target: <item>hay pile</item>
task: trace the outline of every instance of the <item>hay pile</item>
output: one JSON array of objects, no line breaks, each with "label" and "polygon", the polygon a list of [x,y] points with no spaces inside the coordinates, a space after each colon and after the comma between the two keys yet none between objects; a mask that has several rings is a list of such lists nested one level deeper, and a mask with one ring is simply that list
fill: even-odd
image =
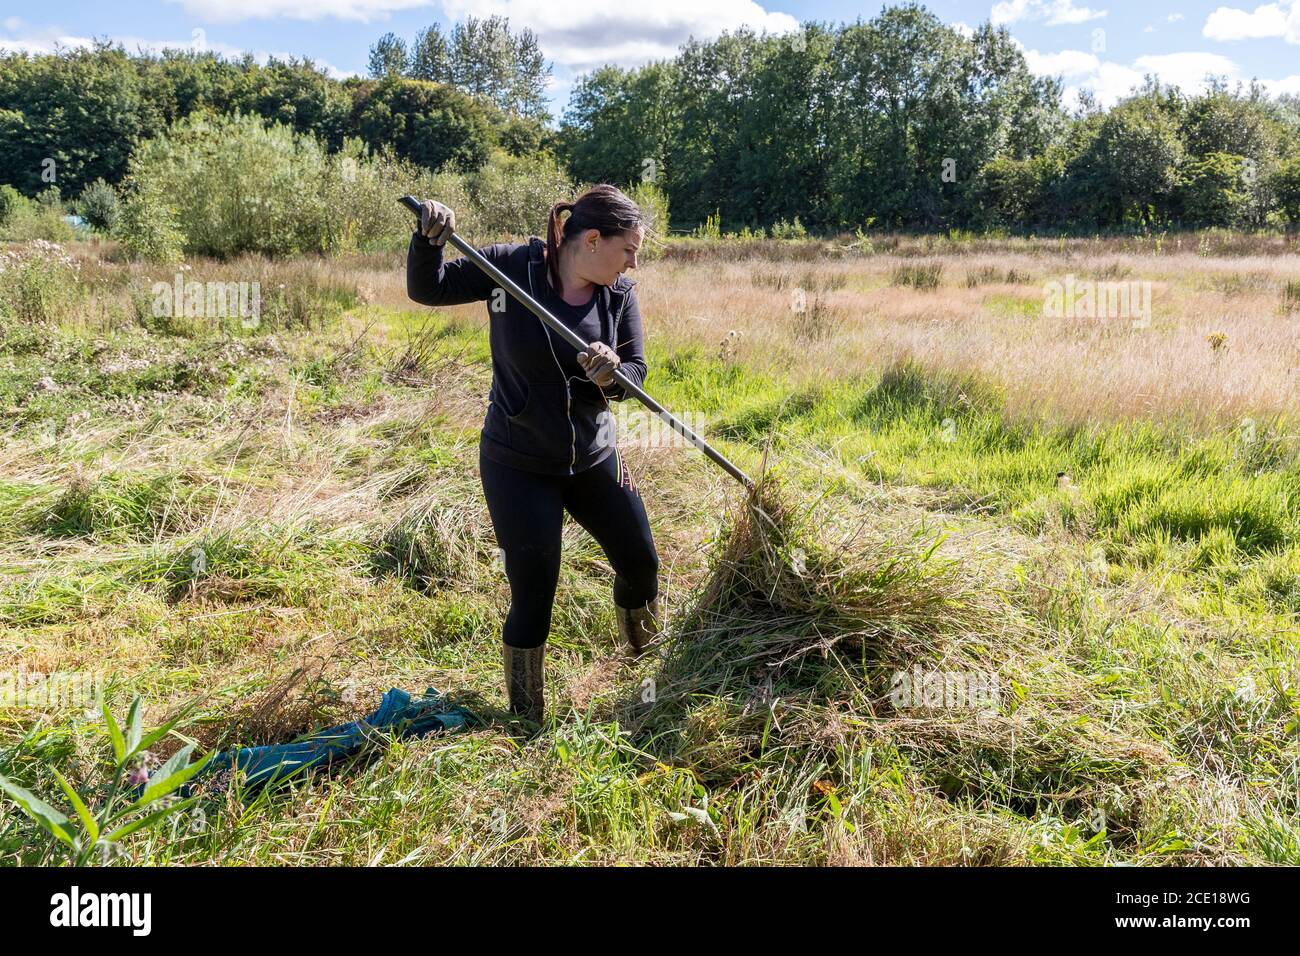
[{"label": "hay pile", "polygon": [[1147,742],[1122,738],[1078,720],[1077,700],[1022,703],[1006,693],[1000,706],[987,710],[896,708],[890,698],[891,676],[913,667],[960,672],[994,672],[1004,690],[1029,667],[1054,666],[1049,642],[969,554],[941,555],[945,536],[922,527],[912,530],[821,498],[797,507],[778,479],[766,473],[720,534],[709,578],[696,600],[672,624],[655,687],[656,701],[633,720],[633,734],[664,763],[688,767],[703,784],[732,791],[741,804],[785,794],[781,799],[801,807],[828,794],[862,794],[863,748],[874,747],[876,761],[888,760],[911,799],[957,799],[1032,814],[1049,805],[1074,809],[1100,807],[1113,816],[1115,786],[1155,775],[1165,756]]},{"label": "hay pile", "polygon": [[778,477],[766,472],[724,529],[707,585],[675,629],[665,672],[672,676],[668,690],[685,682],[693,693],[725,693],[748,685],[784,682],[804,690],[826,681],[830,671],[850,669],[856,685],[871,673],[923,657],[945,657],[954,642],[976,630],[984,612],[956,562],[936,557],[940,542],[917,534],[907,541],[876,541],[864,548],[860,539],[865,525],[842,535],[819,514],[819,501],[796,508]]}]

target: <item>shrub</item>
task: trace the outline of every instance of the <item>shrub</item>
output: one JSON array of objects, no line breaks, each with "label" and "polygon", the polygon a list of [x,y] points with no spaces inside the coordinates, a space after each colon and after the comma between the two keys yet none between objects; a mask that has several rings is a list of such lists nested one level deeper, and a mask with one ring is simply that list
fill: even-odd
[{"label": "shrub", "polygon": [[12,185],[0,185],[0,228],[3,228],[10,218],[26,200]]},{"label": "shrub", "polygon": [[1189,163],[1180,178],[1179,188],[1185,217],[1191,224],[1224,227],[1244,226],[1248,224],[1252,211],[1252,195],[1243,168],[1246,161],[1242,156],[1216,152]]},{"label": "shrub", "polygon": [[101,178],[94,181],[83,190],[77,204],[77,211],[92,227],[103,232],[111,232],[118,218],[119,210],[117,190]]},{"label": "shrub", "polygon": [[277,256],[320,248],[326,212],[319,188],[325,179],[327,165],[323,148],[312,138],[294,134],[290,128],[278,124],[267,126],[260,117],[239,115],[215,117],[193,114],[172,125],[166,134],[142,144],[131,158],[130,173],[135,183],[146,187],[140,194],[155,214],[165,206],[174,207],[185,253],[225,258],[248,251]]},{"label": "shrub", "polygon": [[705,223],[699,225],[692,234],[696,238],[710,239],[716,241],[722,238],[720,219],[720,215],[716,209],[715,212],[707,216]]},{"label": "shrub", "polygon": [[660,245],[667,238],[670,226],[670,214],[667,194],[655,183],[643,180],[637,183],[627,194],[640,206],[646,229],[646,240],[643,244],[640,256],[643,260],[653,258],[658,254]]},{"label": "shrub", "polygon": [[490,162],[466,178],[473,210],[473,229],[481,235],[521,237],[534,234],[544,234],[547,215],[555,202],[572,197],[579,190],[551,157],[523,158],[496,153]]},{"label": "shrub", "polygon": [[347,138],[340,151],[328,157],[325,180],[318,188],[324,211],[317,248],[330,253],[403,249],[408,241],[413,221],[409,213],[395,201],[399,195],[410,194],[423,198],[435,198],[456,209],[458,232],[465,228],[463,209],[468,205],[461,177],[453,173],[435,174],[399,158],[388,148],[373,153],[358,139]]},{"label": "shrub", "polygon": [[[330,155],[316,139],[280,124],[269,124],[258,116],[193,114],[138,149],[130,164],[139,208],[165,227],[164,208],[171,207],[183,253],[228,258],[248,252],[278,257],[311,252],[326,253],[396,247],[406,244],[411,222],[395,199],[405,193],[429,195],[439,178],[386,152],[372,156],[358,140],[348,140],[337,154]],[[138,247],[147,238],[137,232],[135,242]]]},{"label": "shrub", "polygon": [[62,307],[79,296],[79,264],[65,253],[58,245],[37,238],[25,248],[0,254],[0,313],[31,325],[48,323],[57,319]]},{"label": "shrub", "polygon": [[26,198],[10,187],[0,187],[0,229],[5,239],[17,242],[40,240],[51,242],[66,242],[75,238],[74,230],[63,218],[64,212],[57,188],[46,189],[35,201]]},{"label": "shrub", "polygon": [[1296,155],[1279,164],[1273,178],[1273,185],[1282,213],[1290,223],[1300,225],[1300,155]]},{"label": "shrub", "polygon": [[803,239],[808,235],[797,214],[792,224],[783,219],[774,224],[771,228],[771,236],[775,239]]},{"label": "shrub", "polygon": [[182,261],[185,237],[177,220],[176,210],[164,200],[161,190],[151,183],[134,182],[124,201],[113,233],[134,256],[155,263],[168,264]]}]

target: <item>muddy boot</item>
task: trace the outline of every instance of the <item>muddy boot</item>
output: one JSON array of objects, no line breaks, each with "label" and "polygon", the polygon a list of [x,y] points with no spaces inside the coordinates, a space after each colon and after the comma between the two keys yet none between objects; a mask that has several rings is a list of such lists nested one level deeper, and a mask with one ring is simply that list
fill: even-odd
[{"label": "muddy boot", "polygon": [[543,720],[545,703],[544,692],[544,644],[534,648],[519,648],[503,643],[503,658],[506,684],[508,691],[510,710],[515,714],[533,722],[540,726]]},{"label": "muddy boot", "polygon": [[621,639],[626,642],[631,652],[639,656],[661,632],[662,619],[660,613],[660,601],[658,595],[641,608],[624,608],[615,601],[616,616]]}]

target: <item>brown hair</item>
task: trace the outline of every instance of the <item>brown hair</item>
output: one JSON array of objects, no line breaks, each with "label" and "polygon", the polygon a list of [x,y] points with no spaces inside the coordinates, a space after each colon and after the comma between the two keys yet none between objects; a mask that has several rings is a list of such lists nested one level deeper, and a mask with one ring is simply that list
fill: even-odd
[{"label": "brown hair", "polygon": [[[559,247],[563,241],[574,237],[589,229],[598,229],[601,236],[613,236],[633,229],[642,224],[642,213],[637,204],[614,185],[600,184],[588,189],[572,202],[558,202],[552,208],[548,217],[546,242],[548,271],[556,291],[562,293],[558,259]],[[567,210],[569,215],[561,228],[560,217]]]}]

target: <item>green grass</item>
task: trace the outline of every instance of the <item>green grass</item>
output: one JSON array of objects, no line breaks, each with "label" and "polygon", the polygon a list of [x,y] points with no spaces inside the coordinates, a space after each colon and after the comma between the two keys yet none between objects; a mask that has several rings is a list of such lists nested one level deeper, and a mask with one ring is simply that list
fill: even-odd
[{"label": "green grass", "polygon": [[[1287,440],[1287,423],[1275,420],[1258,427],[1248,443],[1236,431],[1199,435],[1179,430],[1176,423],[1055,428],[1036,422],[1012,422],[1003,415],[996,391],[976,382],[931,375],[906,364],[854,382],[756,401],[719,421],[720,434],[751,442],[773,433],[789,445],[811,443],[834,448],[835,459],[859,476],[938,489],[951,507],[1000,516],[1010,526],[1028,534],[1042,534],[1054,522],[1091,536],[1112,560],[1142,568],[1182,563],[1220,578],[1251,571],[1256,562],[1276,562],[1300,550],[1300,449]],[[1058,473],[1067,472],[1072,489],[1058,488]]]},{"label": "green grass", "polygon": [[[486,721],[457,737],[394,742],[378,755],[256,795],[236,791],[204,800],[202,827],[138,832],[126,844],[128,863],[768,863],[1031,864],[1298,863],[1296,624],[1300,609],[1300,469],[1292,422],[1258,422],[1249,437],[1168,423],[1074,427],[1008,417],[997,385],[901,364],[806,388],[699,350],[652,340],[647,389],[670,409],[709,416],[708,437],[751,471],[768,445],[791,510],[777,533],[746,525],[729,482],[693,451],[633,457],[664,562],[673,636],[666,655],[625,662],[618,651],[604,554],[571,522],[548,648],[548,726],[527,742],[507,733],[498,642],[509,599],[476,477],[476,429],[489,352],[478,324],[368,307],[376,336],[303,323],[230,340],[136,329],[61,330],[6,354],[0,388],[12,425],[0,462],[0,618],[6,658],[108,673],[113,707],[142,693],[154,725],[183,704],[195,708],[161,749],[268,742],[369,711],[389,686],[444,689]],[[52,766],[92,793],[103,776],[101,727],[76,713],[0,708],[0,772],[50,800],[62,801]],[[890,703],[891,674],[912,667],[997,673],[1002,694],[991,712],[902,710]],[[0,861],[39,863],[49,844],[9,806],[0,817]],[[47,397],[35,385],[46,374],[61,388]]]}]

